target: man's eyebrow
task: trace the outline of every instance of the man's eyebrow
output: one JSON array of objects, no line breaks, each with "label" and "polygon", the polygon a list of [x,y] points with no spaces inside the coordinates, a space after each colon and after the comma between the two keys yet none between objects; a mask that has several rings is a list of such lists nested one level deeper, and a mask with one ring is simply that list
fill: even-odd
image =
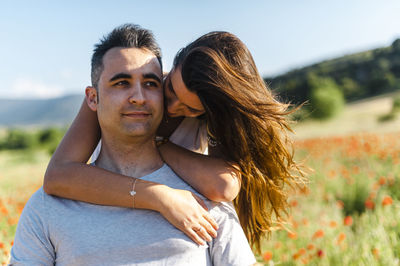
[{"label": "man's eyebrow", "polygon": [[147,74],[143,74],[143,78],[148,79],[153,79],[157,81],[161,84],[162,82],[161,83],[161,78],[157,75],[153,73],[145,73]]},{"label": "man's eyebrow", "polygon": [[109,80],[110,82],[120,79],[130,79],[132,78],[131,75],[124,73],[119,73],[115,75]]}]

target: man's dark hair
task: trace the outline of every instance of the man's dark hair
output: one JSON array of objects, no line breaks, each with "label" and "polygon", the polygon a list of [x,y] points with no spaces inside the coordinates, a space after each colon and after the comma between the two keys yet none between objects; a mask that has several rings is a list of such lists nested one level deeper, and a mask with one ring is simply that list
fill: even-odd
[{"label": "man's dark hair", "polygon": [[92,86],[97,89],[98,83],[102,72],[104,68],[103,63],[103,58],[107,51],[115,47],[132,48],[146,49],[153,53],[157,58],[162,69],[161,54],[161,50],[156,41],[151,31],[142,28],[138,25],[132,24],[125,24],[116,28],[110,33],[102,38],[98,44],[95,44],[95,47],[91,62],[91,76]]}]

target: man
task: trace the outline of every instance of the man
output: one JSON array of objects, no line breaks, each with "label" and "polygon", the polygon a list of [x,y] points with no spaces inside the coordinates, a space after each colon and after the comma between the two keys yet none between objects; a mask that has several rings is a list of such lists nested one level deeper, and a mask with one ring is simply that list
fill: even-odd
[{"label": "man", "polygon": [[[254,257],[241,229],[231,204],[208,203],[210,211],[219,225],[218,236],[204,246],[198,246],[184,234],[175,228],[158,213],[153,211],[94,205],[76,201],[49,196],[39,189],[28,202],[21,216],[11,254],[11,265],[152,265],[249,265],[255,262]],[[100,68],[95,68],[92,72],[93,87],[86,88],[86,99],[91,109],[97,112],[102,136],[101,152],[95,164],[99,167],[129,176],[141,176],[141,179],[165,184],[171,187],[194,191],[191,187],[174,174],[170,168],[164,164],[154,143],[155,133],[163,115],[162,74],[160,56],[152,35],[147,31],[135,25],[125,25],[115,29],[97,46],[92,61],[92,69],[96,64],[96,53],[102,54]],[[134,197],[135,182],[132,182],[132,196]],[[144,45],[137,41],[143,39]]]}]

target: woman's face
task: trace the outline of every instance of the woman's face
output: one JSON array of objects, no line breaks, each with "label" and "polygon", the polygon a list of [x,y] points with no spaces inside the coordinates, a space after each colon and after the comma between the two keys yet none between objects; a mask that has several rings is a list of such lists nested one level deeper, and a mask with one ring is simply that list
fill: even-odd
[{"label": "woman's face", "polygon": [[164,83],[164,90],[168,115],[171,117],[185,116],[186,117],[197,117],[205,112],[204,107],[201,102],[198,96],[194,93],[188,90],[184,83],[182,79],[181,72],[181,68],[172,69],[172,70],[168,75]]}]

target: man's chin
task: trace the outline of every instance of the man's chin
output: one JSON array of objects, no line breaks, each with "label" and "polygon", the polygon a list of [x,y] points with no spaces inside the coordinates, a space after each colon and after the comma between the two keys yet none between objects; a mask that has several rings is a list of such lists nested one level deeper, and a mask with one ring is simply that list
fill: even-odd
[{"label": "man's chin", "polygon": [[144,137],[148,136],[155,135],[155,133],[156,129],[154,129],[148,125],[144,124],[146,125],[135,125],[133,128],[132,126],[124,127],[123,131],[127,136],[136,137]]}]

